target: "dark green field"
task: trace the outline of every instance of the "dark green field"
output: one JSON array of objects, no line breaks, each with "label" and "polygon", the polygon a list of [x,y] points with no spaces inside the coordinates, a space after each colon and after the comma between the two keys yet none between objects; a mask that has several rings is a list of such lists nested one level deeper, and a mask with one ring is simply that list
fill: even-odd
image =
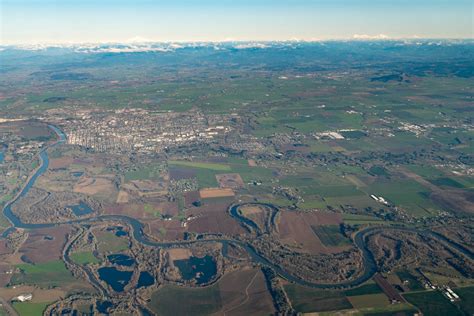
[{"label": "dark green field", "polygon": [[403,270],[404,271],[400,271],[396,272],[396,273],[402,281],[408,281],[408,286],[410,290],[416,291],[420,290],[424,290],[424,288],[420,281],[411,273],[409,271]]},{"label": "dark green field", "polygon": [[22,271],[22,273],[13,275],[11,283],[14,284],[21,284],[21,283],[46,287],[55,286],[59,286],[77,281],[72,275],[70,271],[67,270],[64,261],[58,260],[49,262],[32,265],[33,264],[21,264],[16,266]]},{"label": "dark green field", "polygon": [[465,313],[469,315],[473,315],[474,313],[474,287],[470,287],[458,288],[454,289],[454,292],[459,295],[459,296],[461,300],[458,304]]},{"label": "dark green field", "polygon": [[362,295],[375,294],[382,293],[382,291],[380,287],[375,283],[368,283],[359,287],[348,290],[347,290],[343,293],[347,296],[353,296]]},{"label": "dark green field", "polygon": [[423,314],[433,316],[460,315],[464,315],[461,311],[438,291],[426,291],[428,292],[416,293],[409,293],[403,295],[406,300],[420,309]]},{"label": "dark green field", "polygon": [[312,227],[313,230],[318,237],[325,246],[330,247],[334,247],[348,245],[352,242],[342,234],[339,225],[322,225],[320,226],[316,226]]},{"label": "dark green field", "polygon": [[312,289],[292,284],[284,286],[286,292],[291,302],[294,309],[298,312],[304,313],[313,312],[317,312],[332,311],[352,308],[352,306],[345,296],[343,292],[339,292],[326,290],[320,290]]},{"label": "dark green field", "polygon": [[162,316],[195,315],[208,315],[213,313],[219,311],[222,306],[218,285],[216,284],[211,286],[200,289],[196,289],[184,288],[170,285],[163,287],[158,291],[153,294],[149,306],[152,310]]}]

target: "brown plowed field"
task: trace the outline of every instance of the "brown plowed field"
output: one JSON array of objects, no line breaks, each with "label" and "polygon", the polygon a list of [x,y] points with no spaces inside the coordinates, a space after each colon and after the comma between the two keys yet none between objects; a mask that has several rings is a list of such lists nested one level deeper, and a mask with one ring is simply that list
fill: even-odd
[{"label": "brown plowed field", "polygon": [[88,195],[94,195],[99,194],[108,195],[112,195],[116,194],[116,189],[111,180],[104,178],[89,178],[85,177],[78,181],[75,185],[73,191],[77,193],[82,193]]},{"label": "brown plowed field", "polygon": [[146,223],[144,229],[146,233],[151,235],[155,237],[155,238],[159,240],[165,241],[184,240],[184,233],[186,232],[186,228],[182,226],[180,221],[176,220],[165,221],[163,220],[153,220],[155,221],[150,221]]},{"label": "brown plowed field", "polygon": [[200,194],[201,198],[209,198],[228,197],[233,197],[235,194],[233,190],[229,188],[207,188],[209,189],[204,189],[200,190]]},{"label": "brown plowed field", "polygon": [[163,215],[167,215],[174,216],[178,214],[179,210],[177,203],[173,202],[151,202],[149,203],[140,204],[136,203],[129,203],[113,204],[109,205],[104,208],[104,213],[107,214],[123,215],[130,216],[134,218],[143,219],[155,219],[156,217],[155,212]]},{"label": "brown plowed field", "polygon": [[230,203],[218,203],[214,204],[210,204],[199,208],[195,208],[188,212],[188,216],[193,216],[198,217],[188,222],[188,230],[193,232],[202,233],[220,233],[228,235],[238,235],[243,234],[246,232],[244,228],[226,212]]},{"label": "brown plowed field", "polygon": [[19,251],[24,259],[24,261],[38,263],[46,262],[62,258],[62,249],[67,240],[67,236],[72,230],[71,226],[62,225],[64,226],[48,228],[44,228],[31,231],[26,241],[21,247]]},{"label": "brown plowed field", "polygon": [[311,226],[328,225],[337,225],[342,223],[342,217],[340,214],[324,212],[307,212],[281,211],[278,225],[280,238],[286,245],[293,246],[305,252],[314,254],[321,253],[330,253],[339,252],[344,249],[347,247],[325,247],[323,244],[314,232]]},{"label": "brown plowed field", "polygon": [[234,315],[271,315],[275,312],[271,296],[267,289],[264,276],[260,269],[247,269],[236,271],[225,275],[219,283],[219,288],[223,306],[221,311],[216,314],[229,316]]},{"label": "brown plowed field", "polygon": [[244,183],[241,177],[238,173],[231,173],[229,174],[220,174],[216,175],[216,179],[219,184],[220,188],[229,188],[236,189],[240,188],[244,186]]},{"label": "brown plowed field", "polygon": [[190,191],[184,193],[185,206],[186,208],[190,208],[194,206],[192,203],[193,203],[200,200],[200,196],[198,191]]},{"label": "brown plowed field", "polygon": [[69,167],[73,162],[74,161],[72,157],[60,157],[62,158],[57,158],[51,159],[49,164],[49,168],[53,170],[56,169],[61,169]]}]

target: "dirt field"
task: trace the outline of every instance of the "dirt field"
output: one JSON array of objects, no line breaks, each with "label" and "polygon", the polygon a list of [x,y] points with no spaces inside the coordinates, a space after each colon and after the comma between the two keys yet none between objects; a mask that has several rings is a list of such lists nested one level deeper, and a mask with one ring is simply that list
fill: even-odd
[{"label": "dirt field", "polygon": [[203,233],[220,233],[228,235],[240,235],[246,232],[242,226],[227,213],[229,203],[216,203],[193,209],[186,215],[196,217],[196,218],[188,222],[188,230],[192,232]]},{"label": "dirt field", "polygon": [[20,121],[0,122],[0,132],[7,131],[28,139],[36,139],[40,137],[50,137],[54,139],[54,133],[48,128],[47,124],[41,122],[28,120],[29,121]]},{"label": "dirt field", "polygon": [[209,189],[204,189],[200,190],[200,197],[203,198],[208,198],[227,197],[231,197],[235,196],[235,194],[233,190],[229,188],[220,189],[218,188],[207,188]]},{"label": "dirt field", "polygon": [[164,182],[159,182],[148,180],[133,180],[123,185],[123,188],[130,191],[131,194],[140,196],[141,197],[157,197],[162,196],[167,194],[167,187]]},{"label": "dirt field", "polygon": [[103,177],[99,178],[97,177],[93,178],[89,177],[85,177],[78,181],[74,186],[73,191],[77,193],[82,193],[88,195],[102,195],[107,196],[115,194],[116,190],[115,187],[110,179]]},{"label": "dirt field", "polygon": [[154,219],[162,215],[166,215],[173,216],[177,215],[179,211],[178,204],[175,202],[151,202],[139,204],[137,203],[129,203],[113,204],[107,205],[104,209],[104,214],[111,214],[131,216],[132,217],[142,219]]},{"label": "dirt field", "polygon": [[0,240],[0,256],[3,255],[8,254],[12,252],[8,247],[7,249],[7,244],[6,240]]},{"label": "dirt field", "polygon": [[[6,272],[12,271],[11,270],[11,266],[7,264],[0,264],[0,287],[5,287],[10,281],[12,274]],[[0,296],[1,298],[1,294]]]},{"label": "dirt field", "polygon": [[187,229],[181,225],[181,222],[177,220],[166,221],[159,219],[151,221],[146,222],[144,230],[146,233],[151,235],[157,239],[162,241],[166,241],[183,240],[184,238],[184,234]]},{"label": "dirt field", "polygon": [[193,203],[198,201],[200,200],[200,196],[198,191],[190,191],[184,193],[185,206],[186,208],[190,208],[194,206]]},{"label": "dirt field", "polygon": [[182,260],[189,259],[192,255],[192,253],[190,249],[184,248],[172,248],[174,249],[170,249],[167,251],[171,260],[173,261],[178,260]]},{"label": "dirt field", "polygon": [[201,288],[192,288],[180,287],[173,285],[165,285],[152,295],[151,301],[149,305],[153,311],[162,316],[191,315],[213,315],[217,316],[250,315],[273,315],[275,312],[273,305],[272,299],[267,289],[263,274],[259,269],[246,269],[231,272],[224,275],[219,282],[210,286]]},{"label": "dirt field", "polygon": [[264,230],[266,225],[267,220],[271,214],[269,210],[264,207],[256,205],[248,205],[240,208],[238,209],[242,212],[242,216],[243,215],[251,220],[258,225],[261,230]]},{"label": "dirt field", "polygon": [[238,173],[232,173],[228,174],[220,174],[216,175],[216,179],[219,184],[220,188],[225,188],[238,189],[244,186],[244,183],[241,177]]},{"label": "dirt field", "polygon": [[58,169],[63,169],[68,167],[73,163],[74,159],[71,157],[60,157],[62,158],[57,158],[51,159],[49,165],[49,169],[53,170]]},{"label": "dirt field", "polygon": [[7,300],[11,300],[12,298],[21,294],[29,293],[33,293],[32,303],[42,302],[49,302],[58,300],[66,296],[66,292],[57,288],[53,289],[42,289],[32,286],[15,286],[17,287],[0,288],[0,297],[1,297]]},{"label": "dirt field", "polygon": [[129,201],[129,195],[126,191],[120,190],[117,197],[116,203],[121,204],[130,202]]},{"label": "dirt field", "polygon": [[309,213],[303,212],[297,212],[283,211],[280,216],[278,227],[281,240],[290,246],[293,246],[300,249],[305,252],[314,254],[321,253],[330,253],[339,252],[347,247],[333,247],[329,248],[324,246],[323,244],[314,232],[311,226],[326,225],[336,225],[342,223],[342,217],[340,214],[323,212],[313,212]]},{"label": "dirt field", "polygon": [[251,167],[256,167],[257,165],[256,161],[252,159],[249,159],[248,161],[248,165]]},{"label": "dirt field", "polygon": [[22,246],[20,247],[19,252],[22,256],[23,261],[27,262],[38,263],[46,262],[61,258],[62,250],[67,238],[67,236],[72,230],[71,226],[62,225],[64,226],[48,228],[38,229],[30,232],[28,238]]},{"label": "dirt field", "polygon": [[271,296],[267,289],[264,276],[260,269],[247,269],[229,273],[225,275],[219,283],[219,288],[223,306],[221,311],[216,315],[269,315],[275,312]]}]

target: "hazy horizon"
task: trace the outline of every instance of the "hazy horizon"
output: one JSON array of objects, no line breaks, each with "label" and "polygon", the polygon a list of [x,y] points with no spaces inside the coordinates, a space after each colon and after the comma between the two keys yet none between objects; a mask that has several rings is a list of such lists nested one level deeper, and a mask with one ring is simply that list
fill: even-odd
[{"label": "hazy horizon", "polygon": [[329,0],[286,1],[282,0],[226,1],[207,0],[203,1],[185,0],[172,1],[166,0],[156,1],[140,0],[136,1],[106,0],[100,2],[71,0],[56,1],[48,0],[4,0],[0,6],[2,20],[1,25],[0,45],[71,43],[123,43],[135,38],[141,38],[151,42],[212,42],[235,41],[274,41],[297,40],[311,41],[361,39],[407,39],[418,38],[441,39],[473,39],[472,3],[464,0],[449,1],[445,0],[388,1],[352,0]]}]

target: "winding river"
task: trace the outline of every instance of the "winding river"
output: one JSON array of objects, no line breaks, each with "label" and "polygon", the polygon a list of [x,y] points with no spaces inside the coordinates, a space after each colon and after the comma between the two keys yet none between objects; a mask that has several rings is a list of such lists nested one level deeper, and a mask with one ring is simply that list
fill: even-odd
[{"label": "winding river", "polygon": [[[303,280],[291,274],[279,266],[273,263],[258,253],[253,247],[246,243],[240,241],[220,238],[195,240],[190,241],[161,243],[149,240],[143,232],[143,225],[137,220],[128,216],[118,215],[104,215],[85,219],[81,219],[60,223],[30,224],[22,222],[12,211],[12,206],[20,199],[26,195],[33,186],[38,177],[47,171],[49,164],[49,158],[47,150],[66,141],[66,135],[58,128],[52,125],[48,125],[59,137],[58,141],[48,147],[43,148],[40,153],[40,165],[21,190],[12,200],[7,203],[3,209],[4,214],[8,220],[12,223],[12,227],[8,229],[3,233],[2,237],[6,237],[14,228],[35,229],[49,227],[53,227],[62,224],[74,224],[85,223],[100,220],[105,221],[109,220],[125,222],[132,227],[133,237],[139,242],[145,245],[155,247],[167,248],[175,246],[207,242],[217,242],[222,244],[225,250],[229,244],[237,245],[245,249],[253,261],[272,268],[282,277],[292,282],[302,285],[314,288],[342,288],[358,286],[371,278],[377,271],[377,266],[373,256],[366,244],[365,240],[366,236],[388,228],[376,227],[372,227],[359,232],[355,235],[354,240],[356,247],[362,251],[364,271],[355,279],[346,282],[326,284],[322,283],[314,283]],[[424,231],[420,233],[430,234],[439,240],[441,239],[472,259],[472,254],[460,245],[451,242],[442,236],[437,236],[433,233]],[[240,205],[233,205],[230,210],[231,215],[238,220],[252,226],[256,223],[248,223],[249,220],[242,216],[237,211]],[[399,228],[402,230],[420,232],[414,229],[406,228]],[[275,210],[278,208],[270,204],[263,204]]]}]

